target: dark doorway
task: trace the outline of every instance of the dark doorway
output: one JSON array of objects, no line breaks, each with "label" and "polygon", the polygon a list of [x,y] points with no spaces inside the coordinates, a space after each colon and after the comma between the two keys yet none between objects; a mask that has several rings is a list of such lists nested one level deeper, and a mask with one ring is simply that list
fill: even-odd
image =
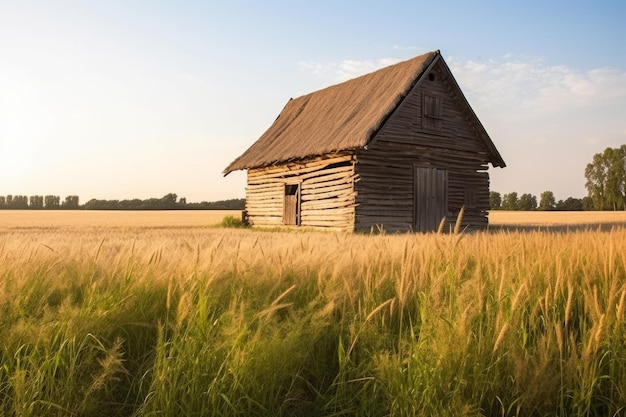
[{"label": "dark doorway", "polygon": [[284,200],[283,221],[284,225],[300,225],[300,184],[285,184]]},{"label": "dark doorway", "polygon": [[427,167],[415,167],[414,183],[415,187],[414,194],[414,227],[416,231],[425,232],[436,231],[440,223],[447,213],[448,176],[446,170],[442,169]]}]

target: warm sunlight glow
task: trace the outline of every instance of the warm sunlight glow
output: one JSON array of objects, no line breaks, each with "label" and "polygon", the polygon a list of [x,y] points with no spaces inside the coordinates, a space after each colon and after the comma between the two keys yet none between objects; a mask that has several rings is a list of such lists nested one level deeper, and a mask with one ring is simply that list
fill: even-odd
[{"label": "warm sunlight glow", "polygon": [[[2,131],[0,134],[0,177],[5,181],[15,180],[20,178],[31,168],[33,163],[37,163],[39,153],[33,149],[31,140],[25,140],[26,135],[30,136],[31,132],[26,131],[31,130],[36,126],[27,123],[27,115],[10,114],[3,122]],[[19,193],[20,189],[13,192]]]},{"label": "warm sunlight glow", "polygon": [[238,198],[245,196],[245,171],[223,177],[222,170],[261,136],[281,112],[288,100],[439,48],[468,101],[508,166],[488,171],[492,191],[538,194],[551,189],[558,200],[586,195],[584,169],[594,154],[626,143],[623,115],[626,111],[626,54],[618,53],[626,36],[625,3],[616,2],[600,8],[589,5],[566,7],[559,2],[513,2],[497,9],[487,2],[461,2],[429,9],[429,17],[415,26],[415,16],[424,13],[419,2],[400,0],[394,7],[382,8],[355,2],[292,2],[285,4],[246,2],[246,8],[226,2],[105,2],[90,0],[64,5],[53,2],[0,1],[0,40],[0,66],[0,195],[79,195],[83,202],[93,199],[145,199],[175,193],[193,202]]}]

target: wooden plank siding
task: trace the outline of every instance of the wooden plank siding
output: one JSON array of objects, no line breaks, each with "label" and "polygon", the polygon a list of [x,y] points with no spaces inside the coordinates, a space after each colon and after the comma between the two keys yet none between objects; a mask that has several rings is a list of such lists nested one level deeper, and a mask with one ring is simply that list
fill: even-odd
[{"label": "wooden plank siding", "polygon": [[[354,159],[352,153],[343,153],[275,166],[248,170],[246,193],[246,209],[250,223],[254,226],[269,226],[294,225],[330,228],[340,230],[353,230],[355,201],[354,182],[355,182]],[[298,195],[286,195],[286,185],[298,184]]]},{"label": "wooden plank siding", "polygon": [[[446,78],[448,73],[440,64],[432,68],[433,77],[424,77],[392,115],[367,149],[356,151],[357,162],[356,171],[359,180],[355,185],[356,197],[355,230],[366,230],[379,226],[391,231],[401,231],[416,230],[429,231],[433,229],[432,220],[424,222],[416,212],[416,207],[426,209],[426,204],[416,200],[416,167],[437,169],[446,173],[447,193],[445,213],[448,228],[452,226],[461,207],[466,206],[462,227],[482,228],[487,226],[489,203],[488,150],[460,99],[455,94],[452,84]],[[423,122],[423,104],[441,105],[440,113],[428,108],[426,112],[435,113],[436,121]]]},{"label": "wooden plank siding", "polygon": [[447,216],[448,180],[448,172],[444,169],[428,167],[415,167],[414,172],[414,176],[413,223],[416,230],[423,231],[436,231],[441,221]]},{"label": "wooden plank siding", "polygon": [[[460,209],[465,206],[462,227],[483,228],[488,225],[489,195],[488,163],[503,167],[504,163],[484,129],[467,103],[443,60],[436,59],[415,82],[408,94],[389,116],[385,115],[372,131],[379,129],[364,145],[354,147],[324,155],[277,163],[271,166],[248,168],[246,195],[246,211],[252,226],[279,226],[290,225],[351,231],[367,231],[379,227],[389,231],[436,231],[442,216],[446,221],[446,231],[453,227]],[[340,140],[344,137],[324,137],[322,141]],[[287,145],[306,142],[294,142],[292,136],[285,136],[289,141]],[[327,112],[320,123],[325,126]]]}]

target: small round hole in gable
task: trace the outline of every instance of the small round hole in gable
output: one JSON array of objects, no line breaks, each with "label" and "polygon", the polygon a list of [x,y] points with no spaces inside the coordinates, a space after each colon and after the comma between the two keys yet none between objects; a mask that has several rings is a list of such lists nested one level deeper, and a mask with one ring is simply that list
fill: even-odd
[{"label": "small round hole in gable", "polygon": [[431,81],[435,81],[435,77],[436,78],[434,73],[429,73],[428,75],[428,79]]}]

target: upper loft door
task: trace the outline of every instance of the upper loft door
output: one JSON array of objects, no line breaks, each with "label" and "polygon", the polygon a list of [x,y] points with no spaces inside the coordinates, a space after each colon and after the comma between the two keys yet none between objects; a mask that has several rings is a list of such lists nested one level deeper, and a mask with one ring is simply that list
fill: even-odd
[{"label": "upper loft door", "polygon": [[300,184],[285,184],[284,194],[283,217],[283,225],[300,225]]},{"label": "upper loft door", "polygon": [[447,213],[448,177],[448,170],[428,167],[415,167],[414,180],[414,227],[416,231],[425,232],[436,231]]}]

